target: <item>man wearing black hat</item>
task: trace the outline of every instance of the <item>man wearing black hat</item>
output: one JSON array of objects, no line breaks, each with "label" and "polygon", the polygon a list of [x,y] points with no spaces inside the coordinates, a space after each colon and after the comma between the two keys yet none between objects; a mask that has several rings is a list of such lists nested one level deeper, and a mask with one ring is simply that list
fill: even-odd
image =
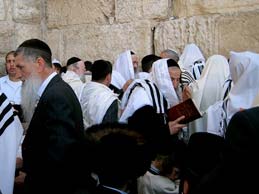
[{"label": "man wearing black hat", "polygon": [[[32,118],[22,145],[23,164],[24,172],[27,174],[24,182],[26,194],[65,193],[71,193],[73,185],[70,184],[72,178],[66,174],[74,166],[69,166],[65,167],[65,159],[67,154],[66,150],[83,138],[83,121],[81,108],[78,100],[75,94],[69,85],[62,80],[52,67],[51,57],[52,53],[48,45],[43,41],[36,39],[31,39],[23,42],[17,49],[15,55],[15,61],[16,67],[20,69],[25,84],[28,82],[38,82],[36,90],[38,98]],[[31,91],[35,92],[35,88],[31,88]]]},{"label": "man wearing black hat", "polygon": [[72,58],[68,59],[66,67],[67,67],[67,69],[66,73],[62,73],[62,79],[70,85],[80,100],[81,92],[84,80],[85,67],[84,62],[80,59],[76,57],[70,57]]}]

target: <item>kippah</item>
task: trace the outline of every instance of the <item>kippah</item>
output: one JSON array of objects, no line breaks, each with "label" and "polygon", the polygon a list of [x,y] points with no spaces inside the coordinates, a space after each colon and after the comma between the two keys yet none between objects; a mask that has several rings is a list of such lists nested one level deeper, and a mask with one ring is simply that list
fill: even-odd
[{"label": "kippah", "polygon": [[37,49],[45,52],[49,54],[50,54],[50,56],[52,55],[50,47],[44,42],[38,39],[31,39],[24,41],[18,48],[22,47],[29,48]]},{"label": "kippah", "polygon": [[67,62],[66,66],[68,66],[72,64],[77,63],[79,61],[81,61],[81,59],[77,57],[71,57],[71,58],[67,60]]}]

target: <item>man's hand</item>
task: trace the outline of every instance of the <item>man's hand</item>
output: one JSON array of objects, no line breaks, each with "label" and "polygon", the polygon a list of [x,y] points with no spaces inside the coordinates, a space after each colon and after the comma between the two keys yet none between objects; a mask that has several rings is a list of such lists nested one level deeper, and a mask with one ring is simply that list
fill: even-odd
[{"label": "man's hand", "polygon": [[185,126],[187,125],[178,123],[183,120],[185,117],[186,116],[182,116],[173,121],[169,121],[168,126],[169,126],[170,134],[172,135],[178,133],[183,127],[187,127]]}]

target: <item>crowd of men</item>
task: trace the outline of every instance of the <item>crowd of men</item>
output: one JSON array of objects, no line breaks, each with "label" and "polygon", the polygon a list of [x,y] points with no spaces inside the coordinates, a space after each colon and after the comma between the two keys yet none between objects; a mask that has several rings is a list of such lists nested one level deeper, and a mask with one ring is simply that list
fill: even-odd
[{"label": "crowd of men", "polygon": [[[62,65],[59,60],[53,58],[50,47],[43,41],[38,39],[29,39],[20,44],[15,51],[7,52],[5,60],[6,76],[0,77],[0,194],[41,194],[50,193],[85,194],[134,193],[143,194],[182,193],[186,194],[215,193],[247,193],[255,188],[255,182],[251,177],[258,171],[257,160],[254,156],[258,148],[259,140],[258,106],[259,98],[259,54],[251,52],[230,52],[229,59],[221,55],[213,55],[206,60],[198,46],[194,44],[187,44],[180,55],[172,49],[166,49],[158,55],[150,54],[142,58],[141,65],[137,53],[127,50],[120,53],[114,64],[102,58],[93,62],[84,61],[75,55],[68,59],[66,65]],[[185,114],[170,122],[167,115],[170,108],[190,98],[193,100],[203,117],[186,124],[182,124]]]}]

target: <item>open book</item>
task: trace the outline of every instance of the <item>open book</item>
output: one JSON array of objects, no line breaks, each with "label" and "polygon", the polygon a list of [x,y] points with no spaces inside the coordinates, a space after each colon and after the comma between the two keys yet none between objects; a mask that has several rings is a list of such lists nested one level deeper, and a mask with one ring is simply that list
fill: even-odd
[{"label": "open book", "polygon": [[185,124],[197,119],[201,117],[202,117],[202,113],[200,112],[191,98],[188,99],[172,107],[168,110],[168,117],[169,121],[171,121],[175,120],[181,116],[183,116],[184,114],[185,118],[179,123]]}]

